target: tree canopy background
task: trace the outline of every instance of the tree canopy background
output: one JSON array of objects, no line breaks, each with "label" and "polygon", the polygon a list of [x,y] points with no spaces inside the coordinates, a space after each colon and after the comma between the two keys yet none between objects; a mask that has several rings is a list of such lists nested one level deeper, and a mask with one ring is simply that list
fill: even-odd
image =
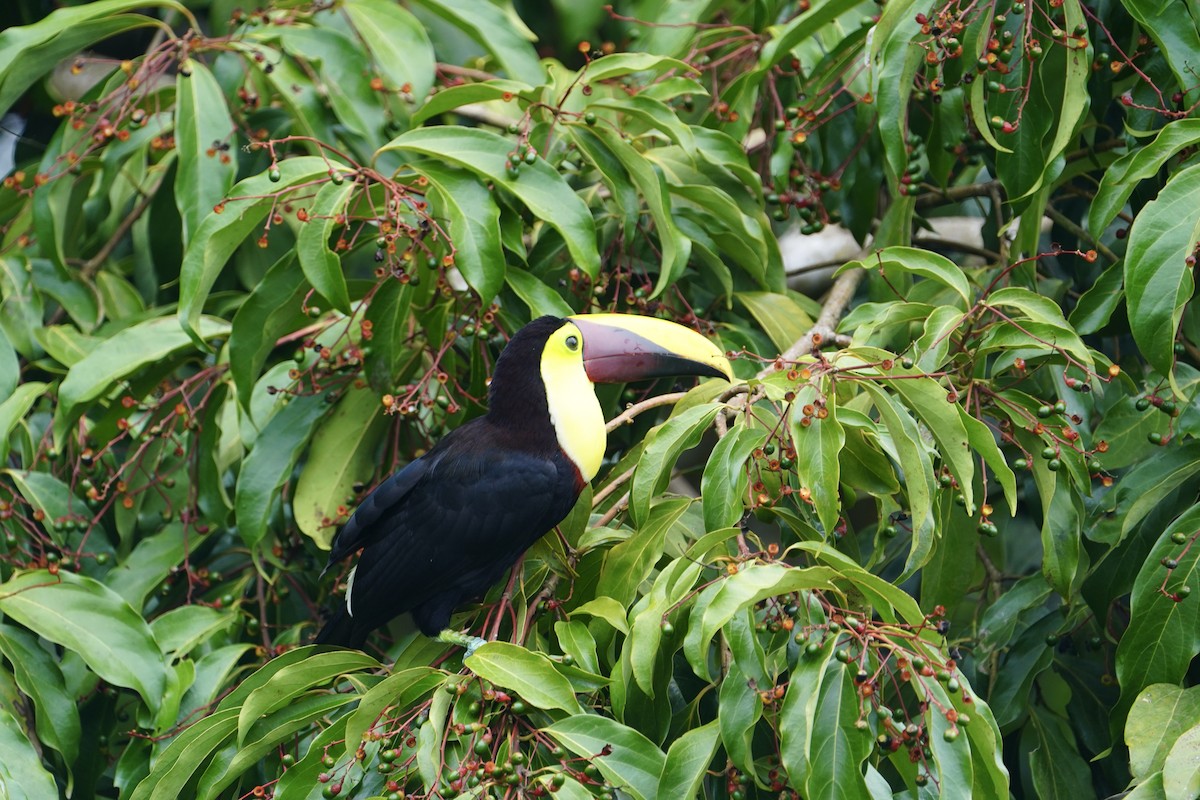
[{"label": "tree canopy background", "polygon": [[[22,133],[0,192],[0,789],[11,798],[480,797],[1083,797],[1192,798],[1200,788],[1198,548],[1200,318],[1192,301],[1200,190],[1196,4],[1126,0],[690,2],[351,0],[270,3],[102,0],[59,7],[12,2],[0,40],[0,109]],[[606,469],[561,528],[532,549],[510,597],[500,586],[456,622],[497,639],[468,659],[397,624],[364,653],[306,647],[323,605],[340,601],[345,574],[317,581],[330,537],[365,491],[481,408],[490,367],[509,334],[535,315],[600,310],[662,315],[711,334],[734,356],[739,383],[601,389],[615,422]],[[833,229],[857,242],[830,284],[806,282],[823,257],[800,258]]]}]

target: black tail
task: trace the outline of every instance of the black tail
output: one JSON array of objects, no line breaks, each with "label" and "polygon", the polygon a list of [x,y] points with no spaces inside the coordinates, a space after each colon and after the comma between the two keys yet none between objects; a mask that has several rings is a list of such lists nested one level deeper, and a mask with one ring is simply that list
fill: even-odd
[{"label": "black tail", "polygon": [[355,619],[348,614],[344,605],[339,604],[330,615],[314,640],[314,644],[321,644],[341,646],[353,649],[362,649],[371,630],[368,626],[359,624]]}]

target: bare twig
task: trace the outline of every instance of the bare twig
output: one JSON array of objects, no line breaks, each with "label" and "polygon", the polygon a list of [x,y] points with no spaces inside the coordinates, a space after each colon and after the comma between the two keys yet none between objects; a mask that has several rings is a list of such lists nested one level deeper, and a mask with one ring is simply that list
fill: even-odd
[{"label": "bare twig", "polygon": [[113,234],[93,257],[81,263],[81,277],[87,280],[91,279],[136,222],[142,216],[152,203],[161,184],[161,180],[144,194],[141,200],[119,224]]},{"label": "bare twig", "polygon": [[630,422],[637,416],[647,410],[660,406],[672,404],[677,402],[686,396],[687,392],[675,392],[649,398],[627,407],[625,411],[615,417],[606,424],[606,432],[610,433],[621,425]]},{"label": "bare twig", "polygon": [[615,478],[595,494],[592,502],[593,508],[595,507],[630,479],[636,470],[636,465]]}]

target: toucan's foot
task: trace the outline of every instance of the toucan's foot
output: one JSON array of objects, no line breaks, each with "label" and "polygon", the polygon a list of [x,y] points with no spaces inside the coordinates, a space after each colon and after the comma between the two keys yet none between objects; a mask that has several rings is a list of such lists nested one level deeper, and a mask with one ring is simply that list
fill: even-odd
[{"label": "toucan's foot", "polygon": [[486,643],[485,639],[449,629],[445,629],[438,634],[436,638],[439,641],[464,647],[465,651],[464,658],[469,657],[474,653],[477,648]]}]

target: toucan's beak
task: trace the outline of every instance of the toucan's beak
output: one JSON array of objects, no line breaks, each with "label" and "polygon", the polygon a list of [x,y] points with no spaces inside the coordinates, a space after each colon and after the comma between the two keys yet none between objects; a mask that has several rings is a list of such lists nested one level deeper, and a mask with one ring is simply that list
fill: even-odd
[{"label": "toucan's beak", "polygon": [[702,335],[679,324],[658,318],[611,313],[571,316],[570,320],[578,327],[583,339],[583,363],[589,380],[595,383],[620,383],[661,377],[692,375],[733,379],[731,365],[722,351]]}]

